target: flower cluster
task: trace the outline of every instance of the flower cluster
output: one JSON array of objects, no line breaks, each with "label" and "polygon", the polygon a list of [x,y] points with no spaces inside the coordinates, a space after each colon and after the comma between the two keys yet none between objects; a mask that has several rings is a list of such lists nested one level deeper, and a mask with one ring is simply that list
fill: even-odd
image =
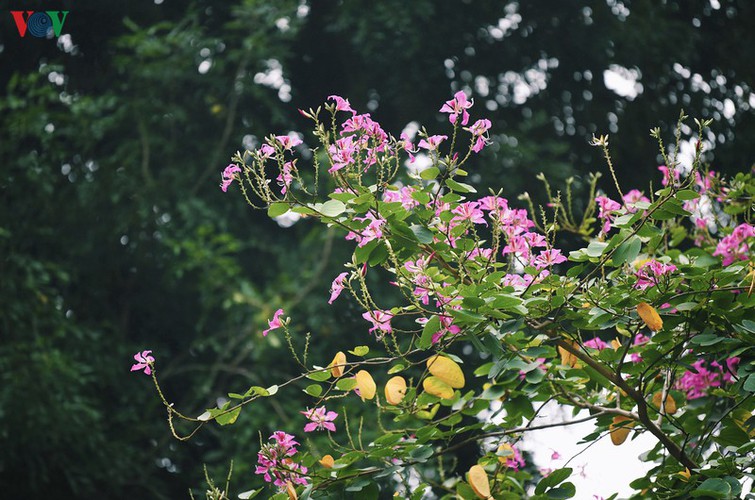
[{"label": "flower cluster", "polygon": [[742,223],[734,229],[730,235],[726,236],[718,243],[713,255],[721,256],[723,259],[722,265],[727,266],[738,260],[746,260],[751,257],[748,239],[755,237],[755,226],[747,223]]},{"label": "flower cluster", "polygon": [[517,447],[508,443],[503,443],[498,449],[499,460],[506,467],[516,471],[525,466],[525,461]]},{"label": "flower cluster", "polygon": [[725,383],[732,383],[740,357],[731,357],[724,360],[725,367],[716,361],[712,361],[706,369],[706,360],[700,359],[692,364],[693,370],[689,370],[684,373],[677,383],[677,389],[684,391],[688,400],[700,398],[706,396],[709,388],[714,387],[720,387]]},{"label": "flower cluster", "polygon": [[644,290],[652,286],[658,286],[660,278],[677,270],[676,265],[663,263],[655,259],[650,259],[642,264],[635,273],[637,280],[634,287],[641,290]]},{"label": "flower cluster", "polygon": [[254,473],[263,475],[266,482],[271,482],[277,486],[283,488],[289,483],[303,485],[309,484],[306,476],[308,468],[295,462],[291,457],[297,453],[298,442],[294,440],[294,436],[285,433],[281,431],[276,431],[268,439],[274,442],[263,445],[258,455],[258,463]]}]

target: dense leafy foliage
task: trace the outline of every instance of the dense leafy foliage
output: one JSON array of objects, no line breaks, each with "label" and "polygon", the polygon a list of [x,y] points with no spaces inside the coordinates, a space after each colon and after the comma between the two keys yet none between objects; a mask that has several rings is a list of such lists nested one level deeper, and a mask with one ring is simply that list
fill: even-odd
[{"label": "dense leafy foliage", "polygon": [[[303,411],[303,432],[327,431],[330,440],[299,450],[295,425],[282,426],[260,450],[256,472],[283,491],[281,497],[325,498],[349,492],[375,498],[381,489],[418,499],[429,491],[446,498],[520,498],[568,498],[576,495],[569,468],[531,473],[516,446],[521,436],[539,428],[533,419],[549,401],[587,411],[596,428],[586,442],[608,436],[619,447],[632,433],[652,433],[657,443],[644,457],[658,465],[632,484],[640,497],[697,497],[734,498],[742,492],[741,480],[752,477],[755,375],[754,266],[751,249],[755,236],[751,221],[755,179],[748,173],[725,179],[701,166],[702,141],[690,165],[665,152],[659,128],[651,131],[664,158],[662,186],[648,194],[614,185],[622,201],[592,195],[577,222],[570,191],[552,195],[548,208],[516,209],[497,193],[480,197],[466,180],[466,162],[488,144],[489,120],[470,120],[472,103],[462,91],[440,108],[450,119],[449,135],[393,136],[337,95],[323,108],[301,112],[312,120],[321,147],[312,151],[313,168],[305,168],[298,156],[303,141],[296,135],[269,136],[259,149],[238,154],[223,173],[223,191],[236,184],[250,205],[266,205],[269,216],[306,216],[338,229],[356,243],[352,256],[331,286],[330,303],[347,291],[360,306],[373,338],[356,338],[349,352],[313,360],[307,346],[321,342],[316,332],[303,338],[290,330],[296,321],[279,308],[263,333],[282,332],[302,374],[268,387],[253,386],[196,418],[185,416],[162,395],[176,438],[187,439],[210,422],[233,425],[245,407],[264,405],[299,386],[312,399]],[[577,231],[585,245],[566,256],[559,249],[559,233]],[[456,451],[470,442],[479,452],[472,465],[461,466]],[[378,298],[371,293],[373,281],[390,281],[395,292]],[[426,150],[433,162],[424,169],[411,168],[419,151]],[[601,148],[614,175],[607,135],[592,141]],[[187,436],[178,431],[178,419],[194,424]],[[710,123],[697,121],[700,140]],[[135,364],[135,369],[159,367],[159,362]],[[354,403],[364,406],[357,422],[353,413]],[[548,425],[569,425],[569,420]]]}]

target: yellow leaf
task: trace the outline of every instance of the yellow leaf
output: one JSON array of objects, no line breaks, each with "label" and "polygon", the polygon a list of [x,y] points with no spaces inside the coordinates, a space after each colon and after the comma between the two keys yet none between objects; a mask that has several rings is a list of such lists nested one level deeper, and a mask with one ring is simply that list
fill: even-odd
[{"label": "yellow leaf", "polygon": [[346,357],[343,352],[339,351],[335,356],[329,366],[331,373],[332,377],[338,378],[343,375],[344,367],[343,365],[346,363]]},{"label": "yellow leaf", "polygon": [[[666,414],[674,415],[677,411],[677,406],[675,401],[673,397],[669,394],[667,394],[666,397],[664,409]],[[652,401],[655,406],[660,409],[661,405],[662,391],[657,391],[653,396]]]},{"label": "yellow leaf", "polygon": [[361,370],[356,373],[357,390],[358,388],[360,396],[364,402],[364,400],[370,400],[374,398],[376,391],[376,385],[373,378],[366,370]]},{"label": "yellow leaf", "polygon": [[[578,359],[575,355],[563,348],[559,346],[558,350],[561,360],[562,365],[569,366],[573,368],[578,365]],[[565,340],[566,343],[578,349],[580,347],[575,341]]]},{"label": "yellow leaf", "polygon": [[325,468],[329,469],[333,468],[334,464],[334,460],[332,456],[328,454],[328,455],[323,456],[319,461],[320,464]]},{"label": "yellow leaf", "polygon": [[296,492],[295,488],[291,482],[287,482],[286,485],[286,491],[290,500],[297,500],[298,498],[297,492]]},{"label": "yellow leaf", "polygon": [[616,338],[611,341],[611,346],[614,350],[618,350],[621,346],[622,345],[620,340],[617,338]]},{"label": "yellow leaf", "polygon": [[505,464],[508,458],[513,457],[514,455],[513,447],[509,443],[505,443],[500,445],[498,449],[498,459],[500,463]]},{"label": "yellow leaf", "polygon": [[463,388],[465,384],[465,380],[464,375],[460,367],[456,362],[445,356],[436,355],[427,360],[427,366],[431,374],[445,382],[448,386],[455,388]]},{"label": "yellow leaf", "polygon": [[682,477],[682,480],[685,480],[683,481],[688,482],[691,476],[691,474],[688,468],[684,468],[686,469],[683,471],[678,472],[677,474]]},{"label": "yellow leaf", "polygon": [[468,470],[467,479],[469,484],[478,498],[485,499],[491,498],[491,494],[489,480],[487,474],[481,465],[474,465]]},{"label": "yellow leaf", "polygon": [[654,308],[650,305],[644,302],[640,302],[636,307],[638,314],[651,331],[658,331],[662,329],[663,325],[662,319]]},{"label": "yellow leaf", "polygon": [[632,424],[626,424],[626,422],[634,422],[631,418],[622,415],[618,415],[613,418],[612,424],[609,427],[611,440],[614,445],[619,446],[625,442],[630,432]]},{"label": "yellow leaf", "polygon": [[442,399],[449,399],[453,398],[454,394],[453,388],[440,378],[433,376],[429,376],[423,382],[423,386],[426,392]]},{"label": "yellow leaf", "polygon": [[386,401],[392,405],[398,405],[403,399],[406,393],[407,387],[405,379],[400,376],[394,376],[386,382],[385,393]]}]

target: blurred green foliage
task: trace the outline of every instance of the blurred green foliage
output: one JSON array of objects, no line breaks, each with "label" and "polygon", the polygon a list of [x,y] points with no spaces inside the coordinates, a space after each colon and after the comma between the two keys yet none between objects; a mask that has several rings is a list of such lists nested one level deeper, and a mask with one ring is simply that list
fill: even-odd
[{"label": "blurred green foliage", "polygon": [[[436,112],[454,90],[467,89],[494,123],[496,145],[479,157],[471,180],[480,186],[503,186],[509,198],[526,189],[543,198],[532,174],[543,171],[557,187],[560,179],[600,169],[603,160],[586,146],[592,133],[621,132],[611,143],[622,181],[651,177],[658,163],[654,143],[646,136],[649,126],[673,127],[682,105],[693,116],[718,118],[711,141],[714,169],[732,172],[751,166],[754,146],[737,138],[753,135],[753,68],[743,48],[754,45],[750,22],[755,6],[748,1],[630,2],[440,2],[204,1],[106,5],[99,2],[11,2],[0,11],[0,201],[0,488],[9,497],[179,498],[201,482],[203,462],[216,478],[224,477],[228,457],[236,457],[236,475],[249,483],[259,437],[299,416],[303,402],[293,394],[288,405],[251,408],[221,441],[210,428],[188,444],[170,439],[147,379],[127,372],[134,351],[153,349],[169,400],[199,413],[225,391],[273,383],[289,373],[292,361],[280,339],[259,335],[276,307],[285,306],[301,334],[312,331],[311,357],[329,360],[348,338],[369,336],[356,308],[345,301],[326,309],[327,289],[350,248],[305,220],[286,230],[230,198],[216,187],[229,151],[257,145],[264,134],[298,129],[304,123],[294,108],[315,106],[332,93],[349,97],[356,108],[369,111],[396,134],[412,119],[432,130],[445,117]],[[60,41],[19,37],[8,10],[70,10]],[[604,86],[603,72],[614,64],[636,76],[644,91],[624,98]]]}]

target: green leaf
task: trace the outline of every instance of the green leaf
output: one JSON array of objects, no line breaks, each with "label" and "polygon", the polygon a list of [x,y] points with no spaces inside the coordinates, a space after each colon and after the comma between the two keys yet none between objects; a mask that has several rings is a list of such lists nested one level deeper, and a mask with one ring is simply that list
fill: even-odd
[{"label": "green leaf", "polygon": [[388,375],[394,374],[402,371],[406,368],[403,364],[399,363],[389,369],[387,372]]},{"label": "green leaf", "polygon": [[746,391],[751,392],[755,392],[755,373],[753,373],[748,376],[743,385],[743,389]]},{"label": "green leaf", "polygon": [[424,180],[432,180],[436,178],[440,173],[440,170],[436,167],[429,167],[421,172],[420,174],[420,178]]},{"label": "green leaf", "polygon": [[[320,371],[313,372],[306,375],[307,378],[318,382],[322,382],[329,379],[331,375],[330,370],[325,368]],[[316,369],[322,368],[318,366],[313,367]]]},{"label": "green leaf", "polygon": [[342,202],[338,200],[333,199],[326,202],[321,205],[317,205],[315,209],[327,217],[335,217],[339,215],[345,211],[346,205]]},{"label": "green leaf", "polygon": [[612,260],[614,266],[620,266],[627,262],[632,262],[637,256],[641,248],[641,239],[633,235],[633,237],[621,244],[616,250],[613,255]]},{"label": "green leaf", "polygon": [[699,193],[694,190],[684,189],[676,193],[676,197],[681,200],[685,201],[695,199],[700,197]]},{"label": "green leaf", "polygon": [[558,485],[570,476],[573,470],[574,469],[566,467],[568,468],[563,468],[554,470],[546,477],[541,480],[538,484],[535,489],[535,494],[540,494],[544,492],[547,488],[551,488]]},{"label": "green leaf", "polygon": [[241,407],[240,406],[228,412],[217,415],[215,419],[219,424],[223,426],[233,424],[237,419],[241,411]]},{"label": "green leaf", "polygon": [[289,209],[289,205],[287,203],[277,202],[272,204],[268,208],[268,216],[271,218],[277,217],[286,213]]},{"label": "green leaf", "polygon": [[550,490],[546,493],[549,498],[560,499],[565,499],[572,498],[576,493],[576,489],[573,483],[569,482],[565,482],[560,486]]},{"label": "green leaf", "polygon": [[351,354],[361,357],[365,356],[369,351],[370,350],[368,346],[360,345],[361,346],[356,346],[353,350],[347,351]]},{"label": "green leaf", "polygon": [[321,395],[323,391],[322,387],[318,384],[311,384],[304,389],[304,392],[311,396],[315,397],[319,397]]},{"label": "green leaf", "polygon": [[605,242],[593,241],[588,246],[586,249],[586,254],[590,257],[600,257],[608,245],[609,244]]},{"label": "green leaf", "polygon": [[697,489],[691,492],[691,497],[709,497],[723,499],[731,498],[731,485],[722,479],[718,478],[709,478],[704,481]]},{"label": "green leaf", "polygon": [[447,186],[452,190],[456,192],[465,193],[476,193],[477,191],[470,185],[463,183],[458,182],[450,178],[445,181]]},{"label": "green leaf", "polygon": [[347,392],[353,390],[356,386],[356,380],[353,378],[342,378],[337,381],[336,386],[338,390]]},{"label": "green leaf", "polygon": [[433,242],[433,233],[429,230],[423,226],[417,225],[415,224],[410,226],[410,230],[412,231],[419,242],[425,244],[429,244]]},{"label": "green leaf", "polygon": [[437,316],[433,316],[424,326],[420,339],[417,343],[417,347],[421,349],[425,349],[429,347],[432,343],[432,337],[440,328],[440,321]]}]

